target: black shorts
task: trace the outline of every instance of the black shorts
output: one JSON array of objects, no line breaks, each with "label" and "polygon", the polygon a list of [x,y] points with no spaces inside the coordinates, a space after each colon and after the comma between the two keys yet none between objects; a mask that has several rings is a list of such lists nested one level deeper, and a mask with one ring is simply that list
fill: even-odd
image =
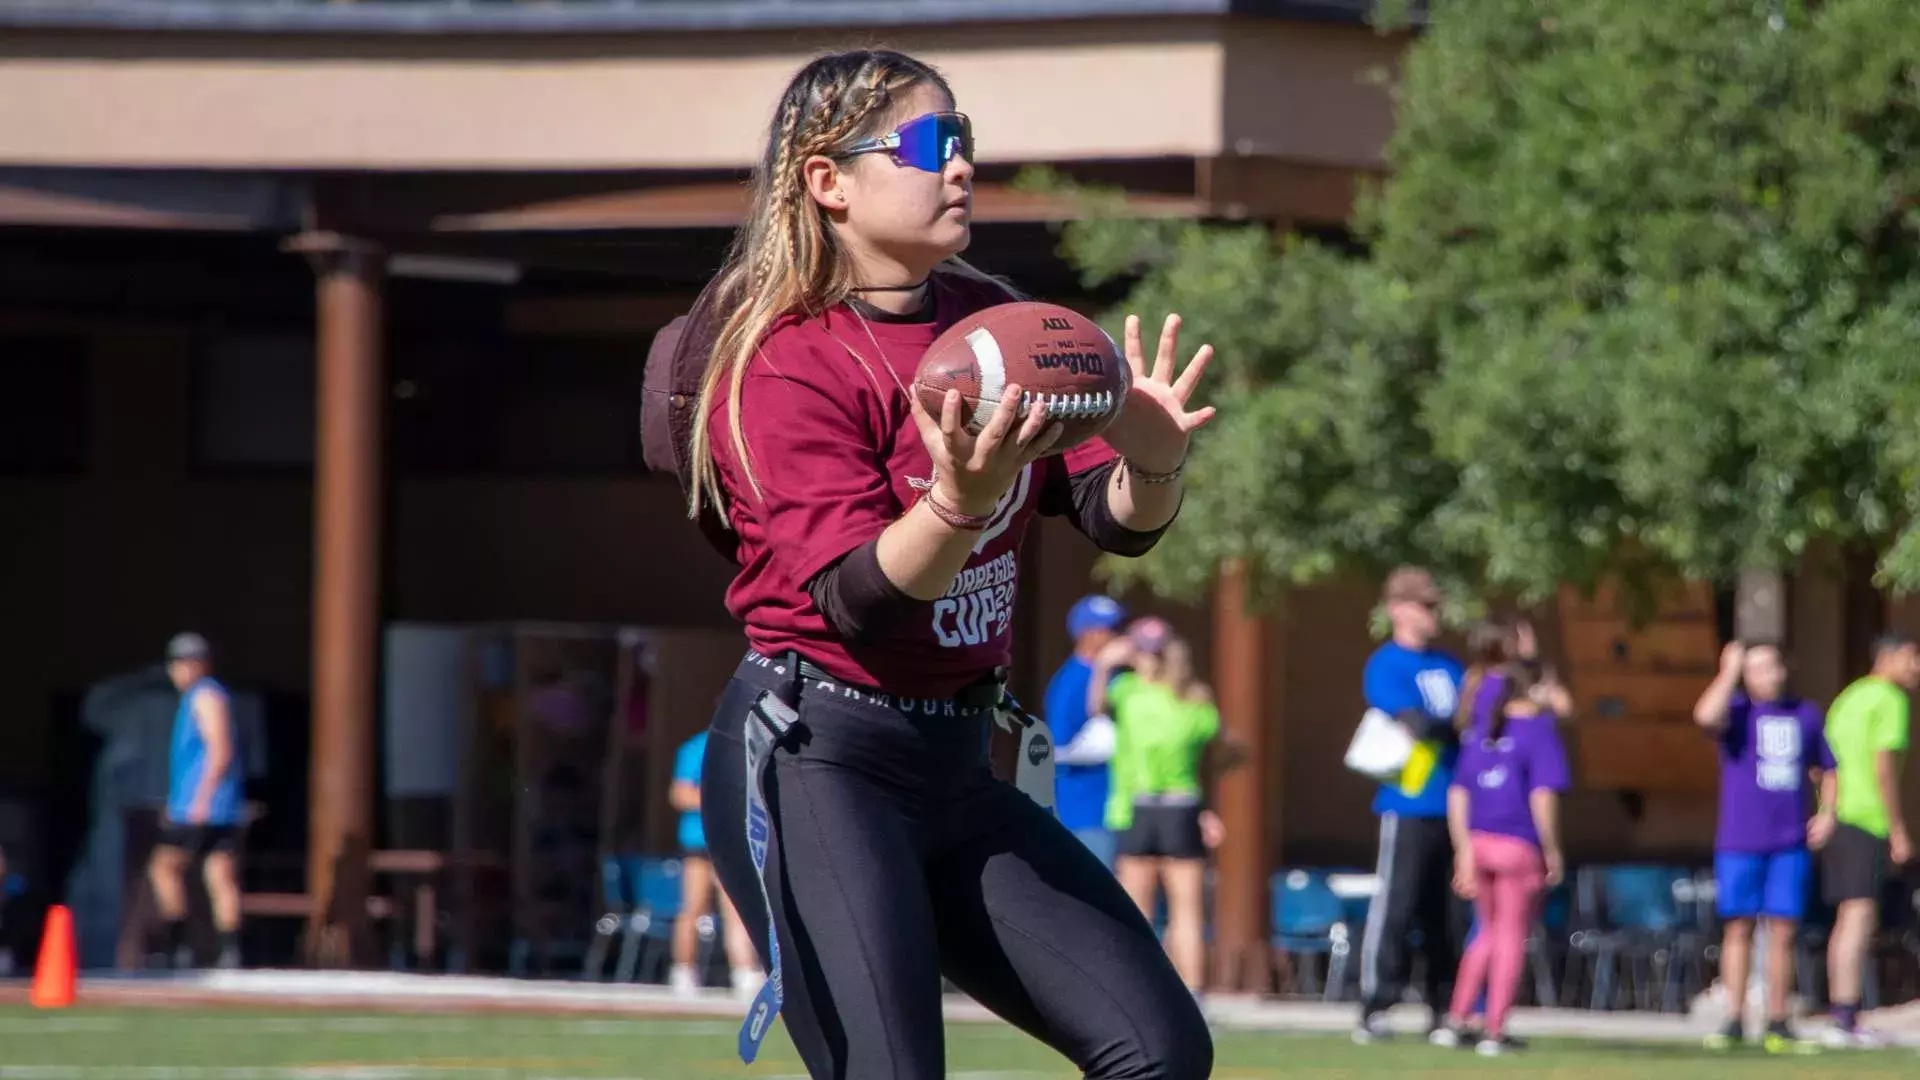
[{"label": "black shorts", "polygon": [[1888,854],[1888,841],[1852,825],[1840,824],[1821,853],[1822,899],[1829,905],[1856,900],[1879,900]]},{"label": "black shorts", "polygon": [[1133,813],[1133,823],[1119,836],[1117,852],[1120,856],[1180,859],[1202,859],[1206,853],[1199,822],[1201,809],[1197,804],[1189,805],[1135,805]]},{"label": "black shorts", "polygon": [[767,964],[769,919],[777,936],[785,1001],[780,1017],[811,1076],[935,1080],[946,1075],[941,978],[1068,1058],[1088,1077],[1199,1080],[1211,1074],[1212,1045],[1205,1019],[1137,907],[1095,856],[1045,809],[990,771],[987,710],[908,712],[861,691],[810,678],[799,697],[798,720],[773,751],[764,789],[770,822],[764,879],[755,871],[747,829],[746,727],[751,706],[763,691],[793,692],[792,681],[750,659],[727,687],[710,730],[701,783],[707,840],[718,877]]},{"label": "black shorts", "polygon": [[231,855],[237,853],[241,829],[236,825],[223,825],[191,824],[168,822],[162,825],[156,845],[180,849],[195,857],[202,857],[215,851]]}]

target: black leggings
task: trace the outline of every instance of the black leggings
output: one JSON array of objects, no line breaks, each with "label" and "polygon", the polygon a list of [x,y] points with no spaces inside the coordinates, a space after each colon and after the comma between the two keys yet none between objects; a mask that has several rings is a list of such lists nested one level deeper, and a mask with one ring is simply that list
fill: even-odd
[{"label": "black leggings", "polygon": [[[891,707],[829,691],[803,692],[796,727],[775,753],[765,789],[775,834],[767,855],[766,881],[779,937],[785,995],[782,1017],[811,1077],[859,1080],[928,1080],[945,1076],[942,975],[992,1011],[1056,1049],[1090,1077],[1195,1080],[1211,1075],[1213,1043],[1197,1004],[1174,971],[1145,919],[1101,863],[1046,811],[989,771],[985,717],[911,716]],[[749,662],[730,681],[711,728],[702,775],[703,813],[713,863],[766,962],[768,915],[744,833],[748,777],[742,731],[752,702],[781,677]]]}]

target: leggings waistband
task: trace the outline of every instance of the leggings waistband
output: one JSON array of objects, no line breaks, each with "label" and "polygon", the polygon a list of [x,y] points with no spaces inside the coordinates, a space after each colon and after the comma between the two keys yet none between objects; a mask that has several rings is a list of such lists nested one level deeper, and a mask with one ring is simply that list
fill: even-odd
[{"label": "leggings waistband", "polygon": [[796,688],[802,697],[829,695],[845,701],[893,709],[911,717],[971,717],[987,714],[1002,704],[1006,696],[1004,674],[998,671],[945,698],[912,697],[893,694],[879,689],[846,682],[828,673],[811,662],[793,655],[772,659],[750,649],[745,658],[745,663],[784,674],[792,674],[786,665],[793,660],[798,660]]}]

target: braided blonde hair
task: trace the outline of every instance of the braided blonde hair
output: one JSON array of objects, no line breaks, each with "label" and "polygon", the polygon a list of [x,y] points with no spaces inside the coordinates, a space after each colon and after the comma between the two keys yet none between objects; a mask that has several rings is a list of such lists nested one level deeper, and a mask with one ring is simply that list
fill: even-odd
[{"label": "braided blonde hair", "polygon": [[903,96],[918,86],[931,85],[952,99],[947,82],[930,66],[895,51],[859,50],[831,54],[814,59],[794,76],[783,94],[773,120],[765,153],[750,182],[750,208],[714,286],[714,312],[725,314],[702,379],[692,433],[693,480],[689,497],[689,512],[697,517],[707,500],[721,508],[726,503],[712,446],[711,415],[724,382],[733,449],[756,496],[761,492],[748,457],[741,416],[742,391],[748,366],[773,322],[790,313],[817,314],[848,298],[857,281],[824,212],[809,199],[801,169],[812,155],[830,155],[876,131]]}]

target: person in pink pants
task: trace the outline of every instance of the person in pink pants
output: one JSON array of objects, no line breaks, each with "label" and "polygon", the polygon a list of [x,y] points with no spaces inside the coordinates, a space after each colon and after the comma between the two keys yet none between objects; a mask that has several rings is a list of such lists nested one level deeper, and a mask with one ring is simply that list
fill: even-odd
[{"label": "person in pink pants", "polygon": [[[1559,882],[1563,872],[1558,825],[1558,794],[1569,787],[1569,771],[1552,704],[1565,698],[1531,664],[1502,665],[1497,694],[1484,718],[1465,733],[1455,779],[1449,791],[1449,825],[1456,851],[1454,889],[1475,904],[1480,930],[1461,961],[1446,1025],[1433,1036],[1436,1045],[1473,1045],[1481,1055],[1496,1056],[1520,1047],[1504,1030],[1523,973],[1526,941],[1544,887]],[[1465,1024],[1483,990],[1486,995],[1485,1032],[1473,1034]]]}]

